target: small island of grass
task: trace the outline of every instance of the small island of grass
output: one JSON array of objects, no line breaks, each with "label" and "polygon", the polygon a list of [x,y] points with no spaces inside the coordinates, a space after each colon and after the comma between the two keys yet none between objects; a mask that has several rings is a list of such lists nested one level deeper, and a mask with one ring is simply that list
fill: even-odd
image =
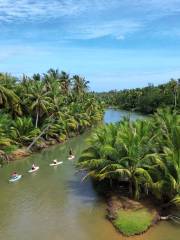
[{"label": "small island of grass", "polygon": [[148,205],[148,206],[137,201],[133,200],[130,199],[126,197],[122,197],[117,195],[112,195],[108,200],[107,217],[112,223],[119,232],[126,236],[130,236],[140,234],[145,232],[160,219],[159,214],[155,207],[149,204]]},{"label": "small island of grass", "polygon": [[134,210],[122,210],[124,209],[119,210],[117,214],[117,218],[113,221],[114,226],[124,235],[129,236],[142,233],[146,231],[152,224],[153,218],[154,218],[154,214],[148,211],[147,209],[143,208],[144,209]]}]

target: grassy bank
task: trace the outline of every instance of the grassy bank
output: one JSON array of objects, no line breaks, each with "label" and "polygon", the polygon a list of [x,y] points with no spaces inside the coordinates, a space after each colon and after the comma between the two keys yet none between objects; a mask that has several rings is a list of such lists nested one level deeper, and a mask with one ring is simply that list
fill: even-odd
[{"label": "grassy bank", "polygon": [[149,203],[147,203],[147,201],[142,203],[138,201],[133,200],[127,197],[123,197],[121,192],[120,196],[118,193],[111,193],[111,196],[107,198],[107,206],[108,204],[107,213],[107,217],[112,223],[119,232],[126,236],[131,236],[140,234],[145,232],[152,226],[160,219],[159,213],[155,206]]},{"label": "grassy bank", "polygon": [[114,225],[123,235],[128,236],[139,234],[140,234],[146,231],[152,224],[154,217],[154,213],[151,212],[144,208],[143,209],[133,210],[124,210],[122,209],[118,210],[116,219],[113,222]]}]

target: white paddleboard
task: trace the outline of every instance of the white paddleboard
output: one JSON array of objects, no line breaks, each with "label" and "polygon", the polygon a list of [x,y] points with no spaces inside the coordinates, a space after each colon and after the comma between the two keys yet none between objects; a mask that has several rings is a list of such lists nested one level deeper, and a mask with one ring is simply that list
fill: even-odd
[{"label": "white paddleboard", "polygon": [[59,165],[63,163],[61,160],[60,162],[54,163],[49,164],[49,166],[55,166]]},{"label": "white paddleboard", "polygon": [[35,169],[31,169],[27,172],[31,173],[36,172],[38,169],[39,171],[39,166],[36,166]]},{"label": "white paddleboard", "polygon": [[18,175],[17,177],[12,177],[10,180],[9,178],[9,182],[13,182],[17,181],[21,179],[22,175]]},{"label": "white paddleboard", "polygon": [[72,160],[76,157],[73,155],[69,157],[68,156],[68,160]]}]

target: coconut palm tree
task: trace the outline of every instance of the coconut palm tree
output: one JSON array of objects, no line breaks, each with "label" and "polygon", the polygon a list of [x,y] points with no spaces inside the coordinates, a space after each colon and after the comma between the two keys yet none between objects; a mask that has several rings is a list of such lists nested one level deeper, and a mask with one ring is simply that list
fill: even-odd
[{"label": "coconut palm tree", "polygon": [[61,71],[60,78],[60,86],[64,95],[69,94],[70,89],[71,85],[71,80],[69,74],[65,73],[67,72]]},{"label": "coconut palm tree", "polygon": [[12,126],[10,129],[10,135],[13,140],[23,145],[25,144],[25,145],[29,143],[40,133],[40,129],[36,128],[35,130],[32,121],[33,120],[29,117],[17,117],[15,121],[13,121]]},{"label": "coconut palm tree", "polygon": [[[150,164],[152,165],[150,173],[154,180],[153,189],[154,193],[158,198],[163,199],[167,201],[177,202],[178,198],[180,194],[180,136],[180,116],[174,110],[173,113],[170,109],[158,110],[157,114],[155,114],[154,119],[153,126],[154,124],[158,133],[157,137],[158,145],[158,152],[150,155],[152,158]],[[175,196],[176,201],[174,199]]]},{"label": "coconut palm tree", "polygon": [[13,113],[21,114],[20,100],[18,96],[17,96],[13,90],[7,88],[1,84],[0,85],[0,108],[7,108]]},{"label": "coconut palm tree", "polygon": [[10,135],[7,133],[9,133],[9,129],[11,125],[12,121],[8,115],[6,114],[4,114],[0,112],[0,146],[10,146],[12,142],[10,138]]},{"label": "coconut palm tree", "polygon": [[78,75],[74,75],[73,78],[74,82],[73,87],[74,92],[78,95],[82,95],[84,93],[88,90],[88,87],[89,81],[86,81],[85,78],[83,78]]},{"label": "coconut palm tree", "polygon": [[0,73],[0,108],[6,108],[6,111],[11,113],[14,118],[17,115],[21,115],[22,113],[21,108],[21,104],[20,99],[16,93],[16,88],[17,86],[16,81],[17,79],[6,73],[7,74],[4,74]]},{"label": "coconut palm tree", "polygon": [[51,100],[50,96],[49,98],[48,96],[48,92],[45,92],[44,87],[44,86],[43,82],[36,82],[31,89],[31,91],[30,93],[26,95],[26,102],[30,104],[30,109],[31,111],[35,111],[36,116],[35,125],[36,129],[38,126],[40,116],[41,117],[45,114],[43,113],[47,113],[48,109],[48,108],[52,107]]},{"label": "coconut palm tree", "polygon": [[129,182],[129,191],[131,195],[134,193],[135,198],[139,198],[139,196],[143,186],[146,191],[152,183],[152,179],[145,167],[150,148],[153,143],[153,136],[149,136],[149,132],[151,128],[150,123],[145,121],[137,121],[136,123],[132,123],[127,119],[126,119],[117,126],[111,125],[113,124],[104,127],[99,130],[92,136],[91,145],[89,149],[85,151],[80,160],[79,166],[83,168],[90,170],[90,174],[96,178],[101,180],[106,178],[110,179],[125,180]]}]

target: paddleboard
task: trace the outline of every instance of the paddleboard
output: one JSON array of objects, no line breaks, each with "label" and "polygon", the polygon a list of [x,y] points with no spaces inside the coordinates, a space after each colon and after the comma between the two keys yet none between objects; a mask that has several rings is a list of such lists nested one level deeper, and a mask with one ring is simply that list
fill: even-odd
[{"label": "paddleboard", "polygon": [[54,163],[49,164],[49,166],[55,166],[59,165],[63,163],[61,160],[60,162]]},{"label": "paddleboard", "polygon": [[69,157],[68,156],[68,160],[72,160],[76,157],[73,155]]},{"label": "paddleboard", "polygon": [[38,169],[39,171],[39,166],[36,166],[35,169],[31,169],[27,172],[31,173],[36,172]]},{"label": "paddleboard", "polygon": [[12,177],[10,180],[9,178],[9,182],[13,182],[17,181],[21,179],[22,175],[18,175],[17,177]]}]

